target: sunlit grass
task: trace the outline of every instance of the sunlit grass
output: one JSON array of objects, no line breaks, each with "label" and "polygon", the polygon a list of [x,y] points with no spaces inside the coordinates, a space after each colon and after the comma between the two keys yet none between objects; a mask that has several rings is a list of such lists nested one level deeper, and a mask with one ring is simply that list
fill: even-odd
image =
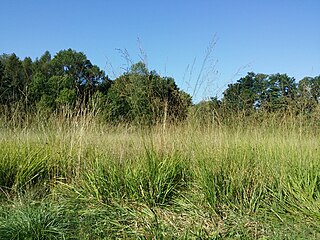
[{"label": "sunlit grass", "polygon": [[[179,125],[156,126],[151,128],[134,127],[127,125],[112,126],[99,123],[90,119],[79,119],[68,122],[53,121],[44,125],[38,124],[23,128],[13,128],[1,127],[0,132],[0,191],[2,207],[0,234],[0,239],[24,239],[20,236],[41,236],[49,231],[51,235],[48,239],[97,239],[118,238],[191,239],[197,238],[223,239],[227,238],[266,239],[300,238],[319,239],[320,213],[320,151],[319,144],[320,136],[316,127],[305,124],[283,122],[279,124],[273,122],[258,124],[251,123],[245,124],[221,125],[209,124],[204,126],[190,122]],[[18,228],[16,223],[21,221],[20,235],[14,235]]]}]

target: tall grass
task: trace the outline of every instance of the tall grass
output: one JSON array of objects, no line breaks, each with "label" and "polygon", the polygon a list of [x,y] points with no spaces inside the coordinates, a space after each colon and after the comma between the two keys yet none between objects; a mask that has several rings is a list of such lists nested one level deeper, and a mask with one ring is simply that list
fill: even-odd
[{"label": "tall grass", "polygon": [[319,238],[320,214],[320,163],[319,132],[317,126],[298,119],[270,117],[266,120],[257,122],[251,119],[234,124],[202,124],[190,121],[182,124],[141,128],[127,125],[111,126],[95,120],[94,116],[86,115],[66,118],[56,116],[44,123],[36,122],[26,127],[7,127],[3,125],[0,130],[0,192],[2,207],[0,218],[0,239],[103,239],[112,238],[185,239],[212,239],[239,238],[250,239]]}]

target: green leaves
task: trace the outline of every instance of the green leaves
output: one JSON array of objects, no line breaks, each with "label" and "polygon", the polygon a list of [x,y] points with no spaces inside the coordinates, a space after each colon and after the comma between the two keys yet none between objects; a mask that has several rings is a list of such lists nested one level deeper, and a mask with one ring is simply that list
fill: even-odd
[{"label": "green leaves", "polygon": [[131,66],[131,71],[121,76],[114,81],[108,93],[109,107],[109,118],[113,121],[120,121],[133,122],[145,124],[150,124],[161,123],[168,120],[172,121],[184,119],[186,116],[187,110],[191,103],[191,97],[179,89],[175,83],[173,78],[161,77],[154,71],[149,72],[144,63],[140,62]]},{"label": "green leaves", "polygon": [[224,104],[231,110],[242,111],[249,113],[258,110],[275,111],[281,109],[286,109],[290,105],[294,106],[297,95],[297,87],[294,78],[290,78],[285,74],[276,74],[272,75],[260,74],[256,74],[250,71],[246,76],[240,79],[235,84],[229,84],[227,89],[225,90],[223,100]]},{"label": "green leaves", "polygon": [[61,105],[64,106],[73,106],[76,100],[76,93],[74,89],[63,88],[59,93],[56,99],[56,102]]},{"label": "green leaves", "polygon": [[[102,119],[115,123],[129,123],[149,125],[161,124],[165,127],[167,123],[185,120],[190,113],[195,112],[202,122],[222,122],[226,119],[231,119],[238,116],[242,117],[259,113],[255,116],[260,117],[265,114],[274,113],[278,114],[289,113],[292,117],[302,113],[310,116],[317,111],[320,99],[320,76],[312,78],[307,76],[297,84],[294,79],[286,74],[258,74],[250,72],[233,84],[229,84],[222,99],[215,99],[207,103],[201,102],[189,111],[193,101],[189,94],[179,89],[173,78],[161,76],[155,71],[149,71],[145,63],[139,62],[132,65],[128,71],[111,81],[100,68],[92,63],[83,52],[68,49],[60,51],[52,57],[47,50],[40,58],[33,61],[29,56],[22,61],[14,54],[4,54],[0,56],[0,114],[4,113],[6,119],[15,118],[15,122],[24,122],[26,118],[38,114],[42,115],[42,110],[47,115],[64,111],[66,106],[74,113],[84,110],[102,114]],[[99,104],[91,104],[96,101]]]},{"label": "green leaves", "polygon": [[48,50],[38,59],[32,62],[31,58],[27,57],[22,62],[15,54],[7,55],[3,54],[0,58],[0,109],[16,109],[19,105],[19,112],[27,114],[34,113],[34,109],[38,111],[42,109],[34,106],[45,106],[46,111],[52,109],[49,111],[59,110],[62,106],[67,105],[74,107],[77,101],[79,106],[89,102],[92,96],[99,91],[106,95],[106,92],[110,86],[110,81],[101,70],[97,66],[92,64],[83,53],[69,49],[60,51],[52,59]]}]

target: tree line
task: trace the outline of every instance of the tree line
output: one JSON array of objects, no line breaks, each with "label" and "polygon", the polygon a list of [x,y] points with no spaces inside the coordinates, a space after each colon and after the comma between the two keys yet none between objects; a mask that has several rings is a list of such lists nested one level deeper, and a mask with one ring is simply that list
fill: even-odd
[{"label": "tree line", "polygon": [[212,113],[217,116],[229,116],[235,113],[241,113],[245,116],[258,113],[287,112],[294,114],[311,114],[319,110],[320,92],[320,76],[314,77],[306,77],[298,82],[286,74],[258,74],[251,72],[234,83],[228,85],[221,99],[213,97],[209,100],[193,104],[191,95],[179,89],[173,78],[160,76],[156,71],[149,71],[143,62],[134,63],[130,69],[112,81],[98,66],[91,63],[84,53],[69,49],[58,52],[53,58],[47,50],[40,58],[33,60],[28,56],[22,61],[14,54],[4,54],[0,56],[0,114],[9,117],[18,112],[21,116],[28,114],[44,113],[49,114],[67,108],[75,112],[82,108],[90,108],[100,113],[103,118],[111,122],[132,122],[152,124],[167,121],[180,121],[186,119],[191,114],[203,118],[209,118]]},{"label": "tree line", "polygon": [[67,108],[75,112],[82,108],[90,108],[99,112],[107,120],[114,122],[135,122],[151,124],[161,121],[182,120],[187,117],[188,108],[192,103],[190,95],[179,89],[173,78],[160,76],[156,71],[149,71],[144,63],[140,62],[132,65],[130,69],[117,78],[112,80],[97,66],[91,63],[84,53],[69,49],[58,52],[53,58],[48,51],[34,61],[28,56],[22,61],[14,54],[4,54],[0,56],[0,110],[2,115],[10,116],[17,112],[21,114],[43,113],[51,113]]},{"label": "tree line", "polygon": [[223,94],[222,100],[212,96],[208,101],[203,101],[194,106],[196,115],[204,121],[210,120],[210,117],[214,116],[222,118],[229,118],[236,115],[244,117],[253,115],[256,116],[273,113],[274,114],[296,116],[301,115],[309,117],[314,116],[320,112],[320,75],[315,77],[305,77],[298,82],[292,77],[290,77],[286,74],[266,74],[250,72],[245,76],[241,78],[234,83],[228,85]]}]

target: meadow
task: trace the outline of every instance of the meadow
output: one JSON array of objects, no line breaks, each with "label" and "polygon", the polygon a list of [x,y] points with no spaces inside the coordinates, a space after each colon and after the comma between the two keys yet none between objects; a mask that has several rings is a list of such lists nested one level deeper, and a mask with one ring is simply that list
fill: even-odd
[{"label": "meadow", "polygon": [[143,127],[122,124],[108,125],[88,115],[65,118],[52,117],[45,120],[35,120],[27,124],[13,124],[3,120],[0,126],[0,239],[320,239],[320,132],[316,122],[298,119],[268,117],[264,121],[244,120],[226,124],[211,123],[203,124],[189,119],[182,123]]}]

